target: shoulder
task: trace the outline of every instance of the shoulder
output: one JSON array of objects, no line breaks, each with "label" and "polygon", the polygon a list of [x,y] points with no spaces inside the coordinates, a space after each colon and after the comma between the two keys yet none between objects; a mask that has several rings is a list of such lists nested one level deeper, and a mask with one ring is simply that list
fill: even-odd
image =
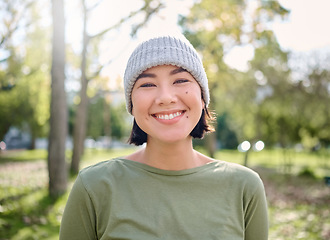
[{"label": "shoulder", "polygon": [[253,201],[259,201],[263,202],[265,198],[265,191],[263,182],[258,173],[251,169],[247,167],[238,164],[225,162],[221,162],[223,169],[223,173],[226,179],[225,182],[228,187],[229,185],[230,191],[236,196],[240,197],[237,199],[242,199],[246,203]]},{"label": "shoulder", "polygon": [[119,176],[123,170],[123,164],[120,159],[110,159],[112,160],[103,161],[93,165],[87,167],[83,169],[79,172],[78,177],[86,189],[87,191],[91,191],[93,189],[98,189],[103,187],[101,186],[105,186],[114,181],[112,180],[121,176]]},{"label": "shoulder", "polygon": [[110,162],[113,160],[106,160],[108,161],[103,161],[89,166],[82,169],[79,173],[79,177],[84,178],[88,178],[93,177],[96,175],[98,175],[104,173],[109,169],[109,165],[114,165]]},{"label": "shoulder", "polygon": [[232,184],[239,185],[245,188],[263,188],[263,184],[261,179],[258,173],[251,169],[247,167],[243,166],[239,164],[223,161],[218,161],[218,164],[216,164],[216,169],[214,170],[218,171],[222,174],[223,174],[226,179]]},{"label": "shoulder", "polygon": [[116,173],[121,170],[120,169],[124,168],[125,164],[124,164],[122,159],[118,158],[108,160],[104,161],[91,165],[83,169],[79,172],[79,176],[85,178],[95,178],[95,176],[102,177],[100,176],[106,175],[108,176],[112,174]]},{"label": "shoulder", "polygon": [[223,161],[219,161],[223,163],[224,167],[226,172],[241,176],[244,178],[246,177],[253,178],[259,178],[259,174],[250,168],[244,166],[236,163],[227,162]]},{"label": "shoulder", "polygon": [[211,170],[215,173],[218,173],[219,177],[220,175],[222,176],[231,179],[239,181],[247,181],[245,180],[254,181],[260,181],[260,178],[258,173],[251,169],[242,165],[235,163],[225,161],[221,160],[215,159],[210,158],[200,153],[199,154],[200,158],[203,158],[205,162],[208,162],[213,163],[214,167],[215,168]]}]

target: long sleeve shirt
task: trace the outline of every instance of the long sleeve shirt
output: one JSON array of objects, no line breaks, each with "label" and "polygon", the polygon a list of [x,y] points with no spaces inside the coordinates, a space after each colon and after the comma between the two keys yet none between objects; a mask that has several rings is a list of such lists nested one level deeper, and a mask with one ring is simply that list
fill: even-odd
[{"label": "long sleeve shirt", "polygon": [[71,191],[62,219],[60,233],[60,240],[89,240],[93,239],[108,240],[112,239],[151,240],[157,239],[168,240],[194,240],[220,239],[225,240],[266,240],[268,235],[268,222],[266,198],[263,184],[257,173],[240,165],[221,161],[215,161],[199,167],[178,171],[172,171],[159,169],[137,162],[118,158],[93,165],[82,170],[79,174]]}]

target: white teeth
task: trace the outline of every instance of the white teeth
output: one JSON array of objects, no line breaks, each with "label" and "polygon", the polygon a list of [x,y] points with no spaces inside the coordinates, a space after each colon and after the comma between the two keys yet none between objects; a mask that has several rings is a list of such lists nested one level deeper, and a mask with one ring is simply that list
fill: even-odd
[{"label": "white teeth", "polygon": [[156,115],[157,118],[160,119],[170,120],[176,117],[181,115],[183,113],[181,112],[177,112],[172,114],[166,115]]}]

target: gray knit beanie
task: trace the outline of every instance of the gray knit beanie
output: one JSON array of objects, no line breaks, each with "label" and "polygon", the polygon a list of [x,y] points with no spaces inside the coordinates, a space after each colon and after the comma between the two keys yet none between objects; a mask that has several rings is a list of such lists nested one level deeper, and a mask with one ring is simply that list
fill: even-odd
[{"label": "gray knit beanie", "polygon": [[191,74],[200,85],[204,102],[206,106],[209,104],[209,94],[208,81],[202,62],[193,46],[185,38],[185,41],[171,36],[164,36],[162,37],[156,37],[142,43],[134,50],[129,59],[126,68],[124,76],[124,85],[126,101],[126,106],[129,113],[132,114],[132,108],[131,93],[137,78],[141,73],[150,68],[161,65],[173,65],[184,68],[186,70]]}]

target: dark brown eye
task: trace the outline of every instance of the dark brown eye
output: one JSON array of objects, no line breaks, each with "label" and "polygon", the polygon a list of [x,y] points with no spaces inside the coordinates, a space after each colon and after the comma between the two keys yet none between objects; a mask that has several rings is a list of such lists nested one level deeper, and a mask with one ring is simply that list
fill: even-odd
[{"label": "dark brown eye", "polygon": [[178,84],[188,82],[190,81],[186,79],[179,79],[175,81],[174,84]]},{"label": "dark brown eye", "polygon": [[156,85],[152,83],[145,83],[140,86],[141,87],[146,88],[150,87],[154,87]]}]

